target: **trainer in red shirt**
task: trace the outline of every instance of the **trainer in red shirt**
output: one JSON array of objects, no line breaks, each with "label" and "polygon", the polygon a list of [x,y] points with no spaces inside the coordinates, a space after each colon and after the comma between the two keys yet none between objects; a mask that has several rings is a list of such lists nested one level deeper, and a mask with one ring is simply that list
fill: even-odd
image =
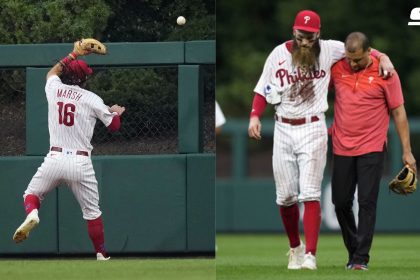
[{"label": "trainer in red shirt", "polygon": [[[411,152],[409,129],[400,82],[397,72],[390,78],[385,80],[378,76],[378,60],[371,55],[368,39],[363,33],[356,32],[349,34],[345,42],[346,58],[338,62],[332,67],[331,80],[335,90],[334,120],[331,131],[333,144],[332,185],[332,199],[344,242],[348,253],[347,268],[355,270],[368,270],[369,253],[373,239],[376,217],[376,208],[380,183],[384,166],[385,149],[386,145],[390,116],[392,114],[403,149],[402,162],[416,170],[415,160]],[[358,190],[359,214],[359,221],[357,227],[352,209],[356,185]]]},{"label": "trainer in red shirt", "polygon": [[[365,67],[359,67],[357,62],[352,61],[358,61],[363,53],[360,49],[360,53],[350,54],[357,58],[353,60],[345,58],[336,63],[332,69],[332,82],[335,88],[334,122],[332,127],[333,141],[333,150],[334,154],[346,156],[356,156],[372,152],[378,152],[382,151],[387,139],[387,133],[389,125],[390,115],[390,110],[396,109],[404,104],[403,96],[400,82],[397,72],[390,78],[385,80],[378,76],[379,62],[375,57],[369,54],[361,60],[368,60]],[[355,70],[350,66],[349,62],[354,64]]]}]

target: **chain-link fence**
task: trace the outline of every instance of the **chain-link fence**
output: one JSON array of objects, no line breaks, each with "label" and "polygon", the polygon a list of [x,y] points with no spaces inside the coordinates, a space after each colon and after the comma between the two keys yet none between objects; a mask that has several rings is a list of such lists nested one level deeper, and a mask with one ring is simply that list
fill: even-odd
[{"label": "chain-link fence", "polygon": [[[122,117],[122,126],[118,132],[112,133],[98,120],[92,140],[93,150],[93,155],[114,155],[169,154],[178,153],[178,74],[177,67],[127,68],[109,67],[105,68],[94,68],[94,74],[87,84],[87,89],[92,91],[99,95],[107,105],[118,104],[127,108]],[[25,135],[25,70],[3,70],[0,74],[2,81],[0,107],[2,113],[0,118],[1,132],[0,155],[24,155],[26,142]],[[203,130],[204,152],[215,152],[214,121],[214,88],[215,66],[203,66],[204,80]]]},{"label": "chain-link fence", "polygon": [[22,69],[14,69],[10,70],[0,70],[0,151],[0,155],[8,156],[17,155],[24,155],[26,146],[26,120],[25,116],[26,112],[25,108],[26,104],[25,95],[25,71]]},{"label": "chain-link fence", "polygon": [[117,104],[126,107],[126,111],[122,116],[122,127],[117,133],[110,133],[102,123],[97,123],[92,141],[94,154],[139,154],[178,153],[177,136],[177,112],[178,108],[177,87],[177,67],[164,67],[162,68],[123,69],[119,68],[97,69],[93,78],[89,80],[87,88],[101,96],[106,104],[110,106]]}]

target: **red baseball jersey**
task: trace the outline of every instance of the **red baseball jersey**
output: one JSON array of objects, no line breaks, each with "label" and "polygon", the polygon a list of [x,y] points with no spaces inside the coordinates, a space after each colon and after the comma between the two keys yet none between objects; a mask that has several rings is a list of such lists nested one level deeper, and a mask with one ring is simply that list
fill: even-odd
[{"label": "red baseball jersey", "polygon": [[356,156],[372,152],[378,152],[383,151],[383,147],[387,140],[387,133],[389,126],[390,114],[390,110],[397,108],[404,103],[400,80],[397,72],[390,78],[385,80],[378,76],[379,68],[379,61],[371,55],[372,62],[366,69],[355,72],[351,69],[346,59],[342,59],[333,66],[332,71],[332,83],[335,88],[334,121],[331,129],[334,154],[345,156]]}]

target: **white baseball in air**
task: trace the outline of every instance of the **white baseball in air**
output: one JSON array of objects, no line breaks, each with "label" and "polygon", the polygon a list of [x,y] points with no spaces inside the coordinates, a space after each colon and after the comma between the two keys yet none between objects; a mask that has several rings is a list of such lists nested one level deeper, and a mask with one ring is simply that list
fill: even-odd
[{"label": "white baseball in air", "polygon": [[179,25],[183,25],[187,22],[186,21],[185,17],[181,16],[180,15],[177,19],[177,24]]}]

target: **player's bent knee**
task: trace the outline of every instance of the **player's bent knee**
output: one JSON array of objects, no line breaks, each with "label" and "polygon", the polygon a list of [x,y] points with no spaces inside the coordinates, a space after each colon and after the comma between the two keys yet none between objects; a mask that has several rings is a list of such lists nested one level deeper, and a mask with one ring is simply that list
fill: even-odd
[{"label": "player's bent knee", "polygon": [[98,218],[102,215],[102,212],[98,209],[93,210],[91,209],[84,209],[83,212],[83,219],[88,220],[94,220]]},{"label": "player's bent knee", "polygon": [[298,200],[296,196],[293,196],[289,197],[277,197],[276,202],[276,204],[283,207],[287,207],[292,205],[298,202]]},{"label": "player's bent knee", "polygon": [[36,196],[41,202],[44,198],[44,193],[42,192],[32,191],[28,191],[27,189],[23,195],[23,199],[25,199],[28,195],[32,195]]}]

